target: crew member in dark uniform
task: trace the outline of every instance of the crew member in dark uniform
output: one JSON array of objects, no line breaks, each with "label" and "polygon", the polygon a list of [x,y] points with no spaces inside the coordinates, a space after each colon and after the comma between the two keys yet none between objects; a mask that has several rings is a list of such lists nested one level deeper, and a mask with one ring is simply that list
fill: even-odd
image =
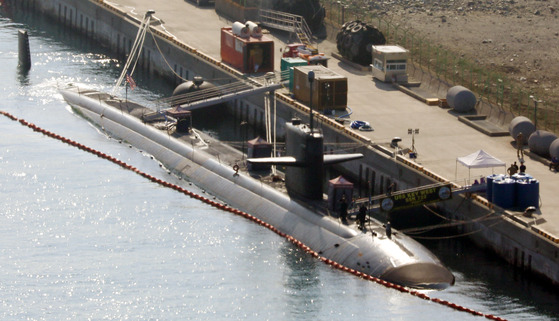
[{"label": "crew member in dark uniform", "polygon": [[358,219],[359,223],[359,227],[362,231],[363,230],[365,226],[365,222],[366,218],[367,210],[366,206],[364,204],[359,208]]},{"label": "crew member in dark uniform", "polygon": [[343,194],[340,201],[340,217],[342,220],[343,221],[347,221],[347,217],[348,203],[346,199],[345,194]]}]

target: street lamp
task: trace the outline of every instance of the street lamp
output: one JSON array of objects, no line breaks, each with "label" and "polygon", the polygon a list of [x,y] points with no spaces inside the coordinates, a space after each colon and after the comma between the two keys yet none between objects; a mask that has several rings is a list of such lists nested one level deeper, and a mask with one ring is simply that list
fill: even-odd
[{"label": "street lamp", "polygon": [[417,158],[417,153],[415,147],[415,134],[419,134],[419,130],[418,128],[412,129],[413,128],[408,128],[408,135],[412,135],[412,145],[411,147],[412,153],[410,153],[410,158]]}]

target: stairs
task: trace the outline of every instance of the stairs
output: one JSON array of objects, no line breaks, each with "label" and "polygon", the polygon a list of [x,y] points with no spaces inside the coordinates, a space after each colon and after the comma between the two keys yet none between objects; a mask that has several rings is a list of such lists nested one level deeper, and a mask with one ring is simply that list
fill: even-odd
[{"label": "stairs", "polygon": [[302,16],[292,14],[279,11],[264,9],[259,9],[260,23],[264,26],[275,29],[282,30],[294,33],[299,41],[305,45],[310,49],[317,47],[313,45],[313,41],[312,33],[306,22]]}]

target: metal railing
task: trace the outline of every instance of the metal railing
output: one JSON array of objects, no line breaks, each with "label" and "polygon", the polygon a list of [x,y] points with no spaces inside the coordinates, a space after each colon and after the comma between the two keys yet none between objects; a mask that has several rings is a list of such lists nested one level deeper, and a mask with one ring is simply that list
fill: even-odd
[{"label": "metal railing", "polygon": [[304,18],[301,16],[283,12],[265,9],[260,9],[259,12],[261,24],[268,27],[295,33],[300,42],[308,46],[312,46],[313,41],[312,33]]},{"label": "metal railing", "polygon": [[179,105],[183,108],[191,110],[217,104],[231,100],[268,91],[273,91],[283,87],[288,75],[288,71],[280,72],[270,72],[263,76],[250,78],[215,87],[210,87],[205,89],[197,90],[183,94],[160,99],[155,102],[158,111],[163,111]]}]

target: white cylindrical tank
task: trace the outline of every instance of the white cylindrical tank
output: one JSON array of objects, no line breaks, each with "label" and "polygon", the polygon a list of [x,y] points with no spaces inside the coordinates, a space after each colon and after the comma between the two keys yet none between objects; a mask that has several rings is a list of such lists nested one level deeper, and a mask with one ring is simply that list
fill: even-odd
[{"label": "white cylindrical tank", "polygon": [[259,38],[262,37],[262,28],[258,25],[255,23],[251,21],[247,21],[246,24],[246,26],[248,29],[251,37]]},{"label": "white cylindrical tank", "polygon": [[477,99],[472,91],[462,86],[454,86],[448,90],[446,98],[449,105],[452,108],[457,112],[462,113],[468,112],[473,110],[477,102]]},{"label": "white cylindrical tank", "polygon": [[530,119],[524,116],[517,116],[510,122],[509,127],[509,133],[515,140],[519,133],[523,133],[524,145],[528,140],[528,139],[536,130],[535,126]]},{"label": "white cylindrical tank", "polygon": [[547,156],[549,152],[551,144],[557,139],[556,135],[550,132],[542,130],[537,130],[531,134],[528,140],[528,144],[530,151],[535,153],[541,156]]},{"label": "white cylindrical tank", "polygon": [[237,21],[238,22],[234,22],[232,28],[233,34],[242,38],[248,38],[250,37],[250,33],[248,28],[242,23]]}]

